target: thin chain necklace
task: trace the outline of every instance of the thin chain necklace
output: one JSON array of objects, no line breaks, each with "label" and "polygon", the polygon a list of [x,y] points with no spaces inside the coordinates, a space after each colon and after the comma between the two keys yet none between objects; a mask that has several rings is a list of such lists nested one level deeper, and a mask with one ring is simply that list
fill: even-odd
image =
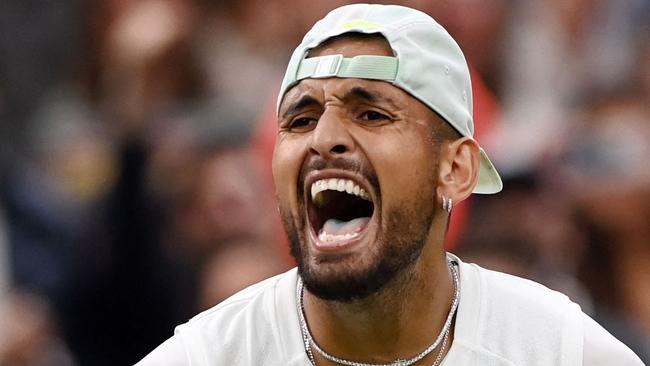
[{"label": "thin chain necklace", "polygon": [[450,331],[452,320],[458,306],[460,291],[458,270],[455,263],[450,261],[448,262],[453,276],[454,286],[454,293],[450,310],[447,317],[444,325],[434,342],[422,352],[415,356],[409,359],[398,359],[392,362],[380,364],[376,363],[365,363],[347,360],[332,355],[323,350],[315,341],[312,336],[305,318],[303,296],[304,298],[304,290],[302,280],[298,277],[297,286],[298,312],[303,341],[307,355],[312,365],[315,365],[315,359],[313,354],[312,347],[323,357],[328,360],[342,365],[351,366],[411,366],[425,357],[438,347],[441,341],[442,345],[433,366],[437,366],[441,360],[447,343]]}]

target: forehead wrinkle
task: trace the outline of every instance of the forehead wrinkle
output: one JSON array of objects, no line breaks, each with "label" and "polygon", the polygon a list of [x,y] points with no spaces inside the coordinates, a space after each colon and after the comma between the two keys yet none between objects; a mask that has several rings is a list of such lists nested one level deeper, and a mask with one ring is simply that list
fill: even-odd
[{"label": "forehead wrinkle", "polygon": [[[381,81],[353,78],[330,78],[322,87],[325,94],[326,105],[336,101],[351,105],[355,103],[363,102],[374,105],[381,106],[394,112],[403,111],[407,106],[406,101],[412,97],[397,87],[388,83]],[[310,79],[314,81],[319,79]]]}]

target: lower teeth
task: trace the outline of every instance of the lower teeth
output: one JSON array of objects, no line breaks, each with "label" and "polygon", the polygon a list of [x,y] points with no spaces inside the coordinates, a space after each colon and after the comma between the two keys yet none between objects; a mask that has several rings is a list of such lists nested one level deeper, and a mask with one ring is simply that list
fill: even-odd
[{"label": "lower teeth", "polygon": [[348,240],[358,236],[361,233],[350,233],[334,235],[335,234],[329,234],[325,233],[327,232],[321,231],[318,237],[320,241],[327,242],[346,240]]}]

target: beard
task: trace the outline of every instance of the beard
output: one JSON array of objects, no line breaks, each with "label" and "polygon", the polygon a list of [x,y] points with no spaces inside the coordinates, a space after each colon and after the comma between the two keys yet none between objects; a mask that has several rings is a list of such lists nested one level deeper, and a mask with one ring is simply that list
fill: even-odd
[{"label": "beard", "polygon": [[[404,273],[414,266],[427,242],[429,230],[433,221],[434,213],[433,205],[425,200],[419,200],[412,208],[401,207],[387,213],[378,226],[374,241],[361,256],[348,254],[321,254],[317,257],[310,252],[307,235],[306,218],[293,218],[289,212],[280,206],[281,217],[290,242],[291,255],[296,259],[299,274],[309,292],[321,299],[342,302],[350,302],[366,298],[381,291],[388,284],[400,274]],[[299,224],[302,230],[298,229],[294,223]]]}]

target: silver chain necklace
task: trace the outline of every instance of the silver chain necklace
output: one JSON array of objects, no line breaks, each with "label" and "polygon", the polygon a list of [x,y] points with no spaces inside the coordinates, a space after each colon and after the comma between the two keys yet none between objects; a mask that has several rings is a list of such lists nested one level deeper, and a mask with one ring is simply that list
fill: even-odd
[{"label": "silver chain necklace", "polygon": [[398,359],[389,363],[365,363],[347,360],[332,355],[323,350],[315,341],[311,334],[305,317],[303,297],[304,297],[304,290],[302,280],[298,277],[297,286],[298,312],[303,341],[306,352],[311,363],[315,366],[315,359],[312,350],[312,346],[323,358],[341,365],[352,366],[411,366],[425,357],[438,347],[441,341],[442,345],[433,366],[437,366],[441,360],[447,343],[454,314],[458,306],[460,291],[458,270],[453,262],[449,261],[449,265],[453,276],[454,286],[455,289],[450,310],[443,327],[434,342],[419,354],[409,359]]}]

